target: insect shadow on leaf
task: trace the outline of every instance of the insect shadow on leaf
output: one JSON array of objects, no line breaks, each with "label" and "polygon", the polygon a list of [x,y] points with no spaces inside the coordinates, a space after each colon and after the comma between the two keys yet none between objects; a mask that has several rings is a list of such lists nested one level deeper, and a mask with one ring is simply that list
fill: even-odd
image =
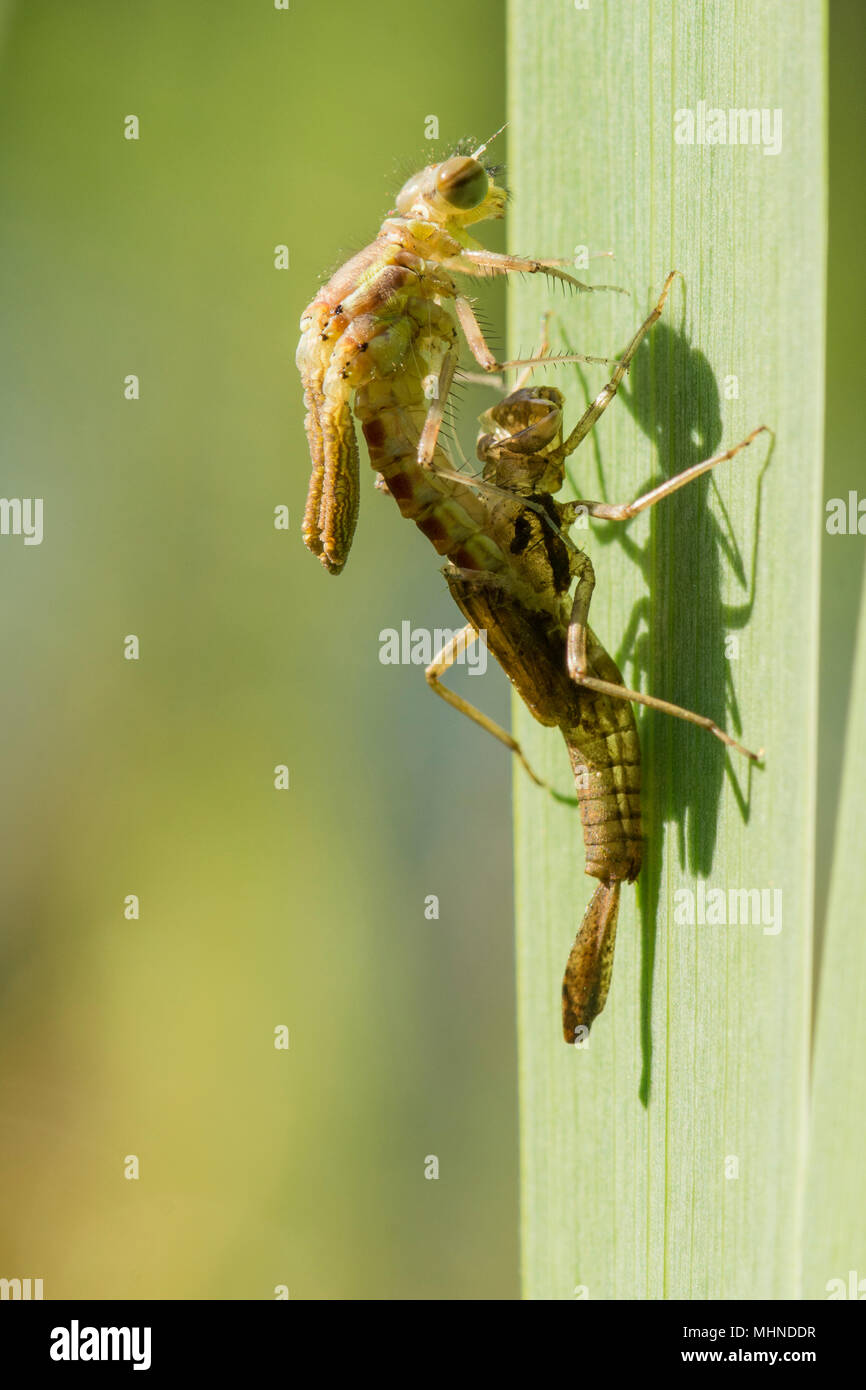
[{"label": "insect shadow on leaf", "polygon": [[[723,727],[729,722],[738,736],[742,731],[735,684],[736,664],[726,654],[726,638],[748,626],[755,602],[763,477],[773,455],[774,437],[757,474],[743,470],[741,486],[754,496],[754,518],[745,556],[712,473],[706,474],[649,511],[649,537],[641,546],[626,527],[593,527],[594,546],[618,545],[640,569],[648,590],[633,606],[615,658],[631,685],[702,711]],[[748,763],[744,786],[726,748],[652,709],[640,709],[637,718],[645,762],[642,806],[645,834],[644,866],[637,887],[641,926],[641,1099],[646,1105],[650,1094],[652,1050],[651,1005],[663,863],[661,827],[676,825],[679,865],[705,880],[713,869],[722,786],[728,777],[743,820],[749,821],[753,767]],[[685,296],[678,328],[662,319],[640,346],[618,397],[656,449],[657,467],[639,488],[643,492],[716,452],[724,435],[719,384],[706,356],[691,344],[684,330]],[[618,495],[613,461],[607,466],[598,431],[593,431],[592,445],[601,497]],[[722,600],[723,569],[726,565],[744,591],[742,603],[728,604]],[[593,396],[581,367],[576,366],[585,394]],[[586,488],[585,460],[580,485]]]}]

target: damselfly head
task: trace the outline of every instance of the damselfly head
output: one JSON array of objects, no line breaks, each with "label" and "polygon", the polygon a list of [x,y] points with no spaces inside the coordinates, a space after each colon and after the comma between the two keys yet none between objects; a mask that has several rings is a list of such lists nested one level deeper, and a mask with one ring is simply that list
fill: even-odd
[{"label": "damselfly head", "polygon": [[504,214],[506,202],[505,190],[496,185],[485,167],[474,156],[456,155],[440,163],[428,166],[410,178],[397,195],[396,208],[398,216],[435,222],[442,225],[463,226],[483,220],[501,218]]}]

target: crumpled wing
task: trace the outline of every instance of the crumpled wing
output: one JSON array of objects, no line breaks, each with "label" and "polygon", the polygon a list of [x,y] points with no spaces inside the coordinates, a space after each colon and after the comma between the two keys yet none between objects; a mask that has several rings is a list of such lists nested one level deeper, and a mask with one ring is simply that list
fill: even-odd
[{"label": "crumpled wing", "polygon": [[358,445],[347,390],[327,396],[323,389],[325,362],[315,358],[311,364],[306,358],[305,343],[303,338],[297,359],[303,381],[306,410],[305,427],[311,455],[312,469],[302,529],[304,543],[311,552],[317,555],[329,573],[338,574],[344,568],[352,542],[358,514],[360,481]]}]

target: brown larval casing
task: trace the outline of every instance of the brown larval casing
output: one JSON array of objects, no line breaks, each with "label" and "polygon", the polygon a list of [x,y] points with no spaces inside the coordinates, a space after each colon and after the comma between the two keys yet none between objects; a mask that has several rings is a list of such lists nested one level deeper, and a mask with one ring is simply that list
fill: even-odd
[{"label": "brown larval casing", "polygon": [[[586,848],[586,873],[601,881],[586,910],[569,957],[563,982],[563,1033],[572,1044],[603,1009],[610,984],[621,882],[635,880],[641,865],[640,750],[632,705],[577,684],[567,672],[566,642],[570,612],[569,590],[577,565],[576,551],[567,547],[556,527],[564,524],[558,504],[548,493],[482,494],[448,476],[449,460],[438,448],[431,468],[417,463],[417,443],[428,404],[421,387],[421,373],[439,360],[448,323],[431,319],[428,305],[414,345],[415,370],[362,385],[354,402],[374,467],[406,518],[412,519],[437,550],[452,562],[444,571],[454,600],[474,629],[485,634],[487,645],[538,722],[561,729],[571,761]],[[588,628],[587,673],[621,687],[622,674],[595,635]]]},{"label": "brown larval casing", "polygon": [[[445,573],[453,598],[472,625],[486,632],[487,644],[535,718],[544,725],[558,727],[565,740],[573,770],[584,835],[587,874],[601,880],[587,908],[572,947],[563,982],[563,1031],[566,1042],[575,1043],[604,1007],[611,978],[621,881],[633,881],[640,871],[642,855],[640,807],[640,748],[631,704],[576,684],[568,675],[566,661],[567,606],[563,603],[558,614],[549,608],[530,608],[494,575],[447,568]],[[621,685],[619,668],[589,629],[587,651],[589,675]]]}]

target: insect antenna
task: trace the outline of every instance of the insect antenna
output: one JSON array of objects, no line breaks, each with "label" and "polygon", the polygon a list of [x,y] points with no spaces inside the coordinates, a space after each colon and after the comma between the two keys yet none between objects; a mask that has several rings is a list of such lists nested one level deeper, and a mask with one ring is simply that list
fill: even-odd
[{"label": "insect antenna", "polygon": [[500,128],[483,143],[474,150],[470,157],[474,159],[478,160],[480,157],[500,134],[506,129],[509,123],[505,122]]}]

